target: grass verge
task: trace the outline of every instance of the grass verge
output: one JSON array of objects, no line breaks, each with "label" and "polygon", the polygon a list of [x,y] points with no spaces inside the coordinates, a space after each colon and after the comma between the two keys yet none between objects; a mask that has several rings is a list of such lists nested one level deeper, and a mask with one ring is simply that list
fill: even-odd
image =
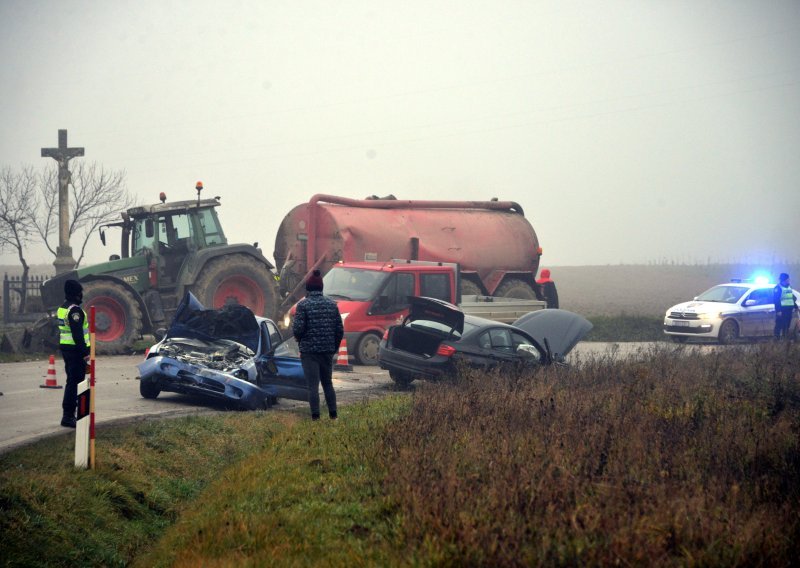
[{"label": "grass verge", "polygon": [[624,313],[616,316],[590,316],[586,318],[594,325],[584,340],[600,342],[640,342],[665,341],[666,337],[663,331],[663,317],[659,317],[639,315],[628,315]]},{"label": "grass verge", "polygon": [[344,407],[339,421],[312,422],[290,413],[232,413],[136,425],[100,433],[97,470],[78,473],[71,468],[71,444],[58,438],[1,458],[0,496],[4,560],[10,565],[277,566],[638,565],[793,565],[800,528],[800,344],[769,344],[705,350],[663,345],[628,361],[611,354],[582,361],[580,368],[549,368],[530,376],[466,374],[456,383],[420,383],[411,395],[393,395],[379,401]]}]

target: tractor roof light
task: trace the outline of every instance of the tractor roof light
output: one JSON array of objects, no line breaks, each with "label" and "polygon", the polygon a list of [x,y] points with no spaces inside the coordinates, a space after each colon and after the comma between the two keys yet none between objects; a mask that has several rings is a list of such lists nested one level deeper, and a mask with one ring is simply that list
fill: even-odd
[{"label": "tractor roof light", "polygon": [[160,200],[162,204],[165,203],[167,198],[165,192],[160,192],[159,197]]}]

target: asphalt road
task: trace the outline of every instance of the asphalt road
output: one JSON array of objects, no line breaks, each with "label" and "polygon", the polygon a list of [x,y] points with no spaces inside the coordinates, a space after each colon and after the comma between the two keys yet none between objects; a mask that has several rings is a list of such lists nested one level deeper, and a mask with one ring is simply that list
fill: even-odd
[{"label": "asphalt road", "polygon": [[[69,430],[60,426],[63,389],[48,389],[39,387],[47,381],[48,361],[0,364],[0,453],[45,437],[67,433]],[[171,393],[161,393],[156,400],[143,399],[139,393],[137,364],[143,360],[142,355],[101,357],[96,361],[95,416],[97,426],[115,422],[180,416],[221,411],[224,407],[204,399]],[[387,372],[375,367],[355,367],[353,372],[334,372],[334,383],[338,402],[343,404],[378,397],[395,390]],[[641,343],[613,344],[605,343],[580,343],[569,357],[582,358],[615,349],[618,355],[634,354],[649,345]],[[280,398],[279,404],[272,408],[278,411],[303,407],[308,403]],[[65,385],[65,374],[60,356],[56,355],[55,364],[57,385]]]}]

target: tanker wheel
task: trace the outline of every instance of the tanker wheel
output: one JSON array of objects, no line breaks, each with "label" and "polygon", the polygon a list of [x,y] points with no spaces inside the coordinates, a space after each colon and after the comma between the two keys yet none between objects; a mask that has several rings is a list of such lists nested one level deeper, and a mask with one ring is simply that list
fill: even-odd
[{"label": "tanker wheel", "polygon": [[91,307],[95,307],[95,336],[97,352],[101,354],[117,354],[130,352],[135,341],[141,336],[142,326],[142,313],[139,305],[132,293],[120,285],[112,282],[96,281],[83,283],[83,308],[88,317]]},{"label": "tanker wheel", "polygon": [[356,344],[355,357],[357,362],[362,365],[375,366],[378,364],[378,356],[379,346],[381,339],[376,333],[364,333]]},{"label": "tanker wheel", "polygon": [[204,306],[218,309],[227,304],[238,304],[246,306],[259,316],[273,317],[276,306],[276,286],[272,274],[265,265],[246,255],[236,254],[220,257],[210,262],[202,271],[200,276],[190,290]]},{"label": "tanker wheel", "polygon": [[479,285],[472,281],[464,279],[461,283],[461,292],[463,296],[476,295],[482,295],[483,293]]},{"label": "tanker wheel", "polygon": [[495,293],[496,296],[514,298],[535,300],[537,299],[534,291],[529,284],[524,281],[517,279],[510,279],[505,281],[502,285],[498,287]]}]

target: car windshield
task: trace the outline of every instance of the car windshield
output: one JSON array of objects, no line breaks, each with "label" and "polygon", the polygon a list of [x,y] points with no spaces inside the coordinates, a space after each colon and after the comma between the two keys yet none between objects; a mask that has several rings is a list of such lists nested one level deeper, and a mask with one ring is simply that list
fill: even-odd
[{"label": "car windshield", "polygon": [[729,303],[733,304],[737,303],[740,299],[750,288],[746,286],[715,286],[697,297],[698,301],[714,302]]},{"label": "car windshield", "polygon": [[389,274],[375,270],[368,270],[356,268],[347,268],[334,266],[323,278],[325,295],[335,299],[356,300],[362,301],[373,299]]}]

